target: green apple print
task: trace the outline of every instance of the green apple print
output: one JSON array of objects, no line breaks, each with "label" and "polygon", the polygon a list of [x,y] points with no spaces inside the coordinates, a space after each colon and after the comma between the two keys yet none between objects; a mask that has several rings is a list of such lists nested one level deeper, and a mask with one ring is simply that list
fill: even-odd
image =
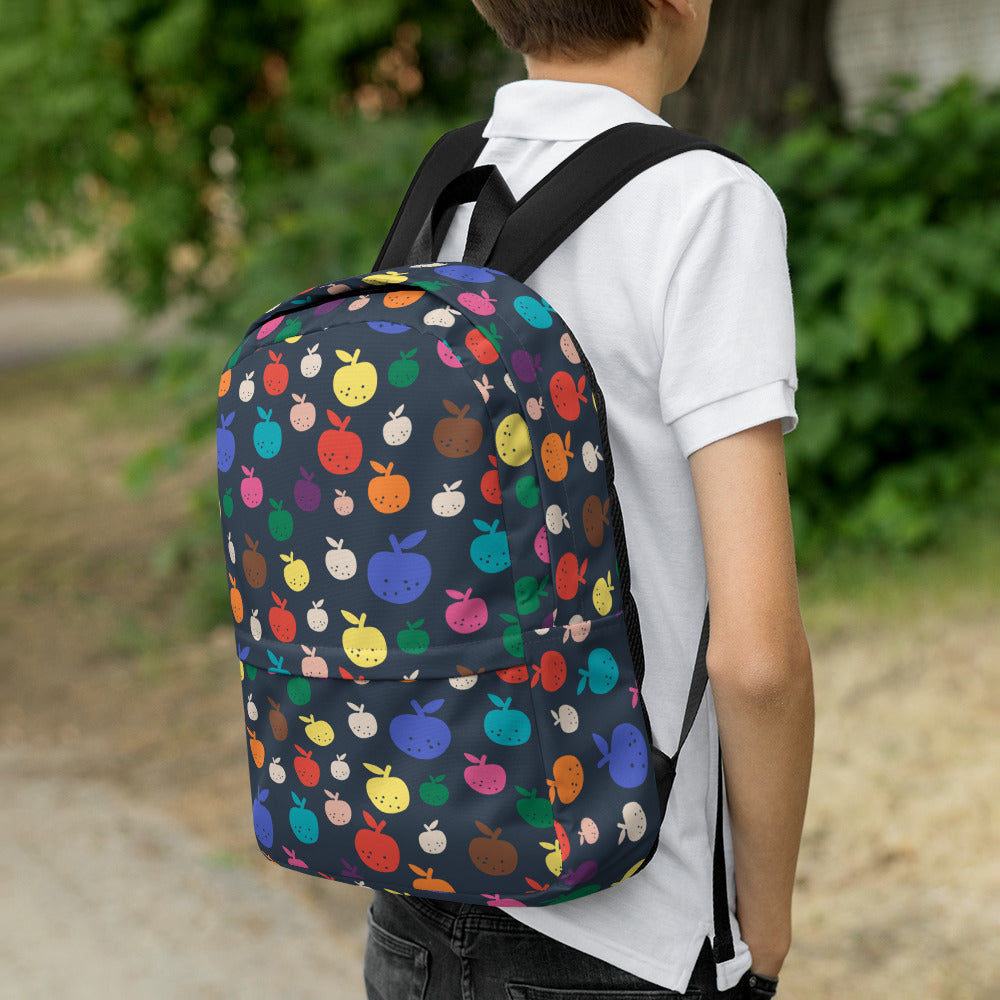
[{"label": "green apple print", "polygon": [[440,806],[447,802],[449,795],[449,790],[443,783],[445,779],[445,775],[431,776],[419,786],[419,794],[422,801],[429,806]]},{"label": "green apple print", "polygon": [[552,806],[547,797],[537,798],[537,789],[533,788],[529,791],[518,786],[514,787],[521,797],[516,804],[517,813],[530,825],[540,829],[551,829],[553,825],[553,819]]},{"label": "green apple print", "polygon": [[523,635],[519,621],[516,616],[507,614],[500,614],[501,619],[509,624],[503,631],[502,639],[505,650],[513,657],[520,660],[524,657]]},{"label": "green apple print", "polygon": [[532,474],[519,479],[515,485],[515,493],[519,502],[526,508],[531,509],[539,505],[540,499],[540,491],[536,479]]},{"label": "green apple print", "polygon": [[415,382],[419,374],[419,363],[414,359],[417,349],[400,353],[400,358],[391,363],[388,370],[388,382],[396,388],[407,388]]},{"label": "green apple print", "polygon": [[531,576],[521,577],[515,584],[515,596],[518,615],[530,614],[538,610],[540,606],[540,598],[548,595],[546,588],[549,582],[549,577],[547,574],[540,582]]},{"label": "green apple print", "polygon": [[283,509],[283,502],[269,498],[269,504],[273,508],[268,518],[268,526],[270,534],[275,541],[284,541],[291,537],[293,530],[293,519],[291,513]]},{"label": "green apple print", "polygon": [[426,651],[429,646],[430,638],[428,634],[422,627],[425,619],[419,619],[413,622],[406,622],[406,628],[400,631],[397,637],[397,645],[403,653],[418,655]]}]

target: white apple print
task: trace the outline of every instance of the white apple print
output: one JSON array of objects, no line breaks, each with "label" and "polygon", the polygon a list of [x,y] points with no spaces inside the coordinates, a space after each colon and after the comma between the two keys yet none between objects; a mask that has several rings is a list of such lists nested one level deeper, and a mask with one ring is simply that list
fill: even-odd
[{"label": "white apple print", "polygon": [[438,820],[434,820],[429,824],[424,824],[424,831],[419,835],[418,840],[420,847],[425,853],[432,854],[440,854],[446,849],[447,843],[447,839],[445,834],[442,830],[438,829]]}]

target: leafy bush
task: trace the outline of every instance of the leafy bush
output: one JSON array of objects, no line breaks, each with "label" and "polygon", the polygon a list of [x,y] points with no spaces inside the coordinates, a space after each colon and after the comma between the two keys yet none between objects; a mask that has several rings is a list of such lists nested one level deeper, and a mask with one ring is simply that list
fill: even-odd
[{"label": "leafy bush", "polygon": [[1000,198],[1000,96],[963,79],[946,89],[932,104],[906,111],[904,87],[870,109],[864,124],[846,133],[816,122],[747,155],[774,188],[785,208],[798,328],[801,428],[787,440],[789,471],[800,556],[807,565],[840,541],[900,549],[942,540],[962,513],[996,509],[1000,494]]}]

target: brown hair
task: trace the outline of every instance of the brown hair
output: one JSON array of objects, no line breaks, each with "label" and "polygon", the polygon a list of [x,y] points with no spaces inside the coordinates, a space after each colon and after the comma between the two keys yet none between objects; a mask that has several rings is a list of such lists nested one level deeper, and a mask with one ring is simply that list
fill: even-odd
[{"label": "brown hair", "polygon": [[504,45],[525,55],[550,57],[554,55],[600,57],[631,42],[641,43],[647,35],[649,24],[649,7],[646,0],[472,0],[485,21],[497,34]]}]

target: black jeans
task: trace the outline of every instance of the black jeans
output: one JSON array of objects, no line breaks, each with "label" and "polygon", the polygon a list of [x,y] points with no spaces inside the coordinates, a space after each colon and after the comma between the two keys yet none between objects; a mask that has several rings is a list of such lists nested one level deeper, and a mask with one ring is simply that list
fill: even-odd
[{"label": "black jeans", "polygon": [[747,996],[745,981],[729,991],[717,991],[714,959],[708,946],[701,954],[687,991],[683,995],[648,982],[598,959],[550,939],[495,908],[443,902],[376,892],[369,916],[370,932],[363,963],[368,1000],[662,1000],[680,997],[707,1000],[741,1000]]}]

